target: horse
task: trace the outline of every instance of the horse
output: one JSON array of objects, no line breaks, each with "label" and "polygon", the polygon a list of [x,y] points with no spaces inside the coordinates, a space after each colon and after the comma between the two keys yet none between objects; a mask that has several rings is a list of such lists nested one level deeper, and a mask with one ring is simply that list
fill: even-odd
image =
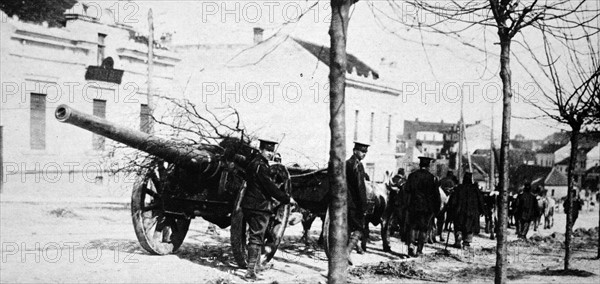
[{"label": "horse", "polygon": [[[327,178],[327,170],[323,169],[315,171],[299,170],[289,169],[292,176],[292,196],[296,199],[299,204],[298,212],[302,214],[303,237],[301,238],[307,245],[309,241],[308,233],[314,221],[317,217],[321,218],[323,224],[318,243],[325,244],[325,237],[323,232],[329,229],[324,227],[326,223],[326,214],[328,209],[329,199],[329,184]],[[369,224],[376,226],[383,225],[387,215],[389,200],[389,193],[391,186],[391,179],[388,173],[384,179],[384,183],[379,183],[371,181],[365,181],[367,196],[367,204],[365,222],[359,251],[365,251],[369,236]],[[384,241],[384,250],[389,247],[389,242],[382,227],[382,238]]]},{"label": "horse", "polygon": [[375,226],[382,225],[381,232],[384,245],[384,251],[389,248],[389,241],[387,236],[384,232],[384,221],[389,203],[389,192],[391,187],[390,178],[388,177],[386,181],[382,184],[374,182],[366,182],[367,194],[367,198],[368,202],[361,242],[361,247],[362,251],[366,251],[367,247],[366,246],[370,235],[369,223]]},{"label": "horse", "polygon": [[533,224],[534,228],[534,231],[537,231],[542,219],[544,216],[543,212],[544,212],[545,203],[547,202],[546,198],[541,196],[536,196],[538,209],[537,212],[536,216],[534,216]]},{"label": "horse", "polygon": [[440,241],[444,241],[443,235],[442,228],[445,222],[449,198],[445,191],[440,187],[438,187],[439,192],[440,196],[440,208],[438,212],[434,217],[431,222],[430,227],[428,231],[427,238],[427,243],[432,243],[437,242],[436,236],[439,235],[440,237]]},{"label": "horse", "polygon": [[546,195],[543,209],[544,223],[544,229],[550,229],[553,227],[554,219],[554,211],[556,203],[553,197],[547,196]]}]

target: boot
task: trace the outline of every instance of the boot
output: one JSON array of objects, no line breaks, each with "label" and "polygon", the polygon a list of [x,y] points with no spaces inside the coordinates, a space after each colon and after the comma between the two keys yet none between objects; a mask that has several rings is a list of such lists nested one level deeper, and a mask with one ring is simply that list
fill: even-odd
[{"label": "boot", "polygon": [[418,256],[422,254],[423,252],[424,242],[425,244],[426,233],[424,232],[420,232],[419,235],[417,249],[416,255]]},{"label": "boot", "polygon": [[245,279],[253,281],[258,279],[256,272],[257,264],[259,260],[260,254],[260,247],[256,245],[249,245],[248,248],[248,257],[247,272],[244,276]]},{"label": "boot", "polygon": [[351,258],[351,253],[355,246],[357,246],[359,241],[360,241],[362,233],[359,231],[354,231],[353,233],[352,231],[349,241],[349,245],[348,243],[346,254],[347,252],[348,259],[348,263],[349,265],[353,265]]},{"label": "boot", "polygon": [[408,255],[411,257],[416,257],[417,255],[414,250],[414,249],[410,244],[408,247]]},{"label": "boot", "polygon": [[462,246],[461,247],[462,237],[462,233],[460,231],[456,231],[458,232],[455,232],[455,242],[453,246],[456,248],[461,248]]}]

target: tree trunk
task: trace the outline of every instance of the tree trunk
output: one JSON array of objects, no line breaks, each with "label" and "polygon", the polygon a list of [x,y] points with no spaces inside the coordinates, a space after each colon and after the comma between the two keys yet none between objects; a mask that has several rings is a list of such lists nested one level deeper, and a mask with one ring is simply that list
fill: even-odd
[{"label": "tree trunk", "polygon": [[571,144],[569,164],[567,171],[568,183],[568,192],[566,202],[569,210],[566,210],[566,221],[565,244],[565,251],[564,266],[564,270],[569,270],[571,253],[570,250],[571,237],[573,225],[573,195],[575,192],[573,186],[574,186],[573,173],[577,160],[577,151],[579,134],[580,130],[580,126],[576,125],[571,125],[572,130],[570,140]]},{"label": "tree trunk", "polygon": [[331,0],[332,14],[330,29],[330,72],[329,76],[330,86],[330,126],[331,134],[329,168],[329,180],[332,197],[329,209],[331,220],[329,228],[329,245],[330,252],[328,278],[330,283],[346,283],[348,260],[346,252],[348,238],[347,219],[347,188],[345,170],[346,145],[345,140],[345,74],[347,69],[346,42],[347,27],[349,19],[349,9],[353,2],[346,0]]},{"label": "tree trunk", "polygon": [[500,34],[503,31],[499,31],[501,43],[500,68],[500,75],[503,86],[503,105],[501,147],[500,152],[499,183],[499,195],[500,199],[498,211],[498,226],[496,256],[495,279],[495,283],[506,283],[506,268],[507,258],[506,260],[507,249],[505,245],[507,229],[507,208],[509,181],[509,149],[510,137],[511,105],[512,94],[511,85],[510,56],[510,48],[511,40],[508,36]]}]

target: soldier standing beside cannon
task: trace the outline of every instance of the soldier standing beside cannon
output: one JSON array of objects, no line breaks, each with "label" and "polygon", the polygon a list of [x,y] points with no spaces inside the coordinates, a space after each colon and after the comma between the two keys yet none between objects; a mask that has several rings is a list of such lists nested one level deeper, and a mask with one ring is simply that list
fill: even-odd
[{"label": "soldier standing beside cannon", "polygon": [[280,190],[270,177],[270,173],[268,161],[273,158],[276,142],[264,140],[260,140],[260,154],[256,154],[251,160],[246,170],[247,189],[241,204],[242,210],[249,227],[248,232],[248,257],[247,272],[244,278],[252,280],[257,279],[256,273],[261,270],[260,263],[260,257],[264,242],[265,233],[271,216],[273,212],[272,198],[274,198],[283,204],[296,204],[295,200],[283,191]]},{"label": "soldier standing beside cannon", "polygon": [[369,145],[363,143],[355,142],[352,157],[346,161],[346,175],[348,195],[347,203],[348,205],[347,214],[349,237],[347,252],[349,263],[352,264],[350,257],[352,250],[358,243],[362,236],[362,231],[365,225],[365,218],[367,203],[367,198],[365,180],[365,173],[363,165],[361,161],[366,155]]},{"label": "soldier standing beside cannon", "polygon": [[[417,256],[422,253],[423,248],[427,232],[431,225],[434,217],[439,211],[441,202],[439,191],[438,189],[439,183],[436,177],[429,172],[430,162],[434,159],[427,157],[419,157],[420,162],[419,165],[420,169],[410,174],[407,179],[406,186],[408,197],[408,205],[409,203],[408,213],[409,227],[407,241],[409,256]],[[412,246],[413,240],[413,230],[418,233],[418,239],[417,252],[415,252]]]}]

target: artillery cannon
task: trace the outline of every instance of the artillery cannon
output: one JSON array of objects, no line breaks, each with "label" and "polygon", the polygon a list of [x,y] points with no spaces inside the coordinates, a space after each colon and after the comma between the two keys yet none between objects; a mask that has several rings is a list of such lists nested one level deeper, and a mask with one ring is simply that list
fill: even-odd
[{"label": "artillery cannon", "polygon": [[[80,112],[66,105],[59,105],[55,112],[55,117],[61,122],[71,124],[145,152],[155,157],[150,165],[145,168],[134,184],[131,201],[132,219],[136,235],[141,246],[150,253],[162,255],[173,253],[182,245],[192,218],[201,217],[223,228],[230,226],[230,239],[235,260],[240,267],[245,267],[247,262],[246,245],[246,225],[240,205],[245,192],[245,166],[252,156],[260,154],[247,144],[235,139],[225,140],[218,145],[203,144],[196,147],[179,143],[116,125],[104,119]],[[266,262],[272,259],[282,239],[290,213],[290,205],[279,205],[268,227],[265,254],[262,259]],[[279,163],[271,165],[272,177],[281,189],[289,193],[291,189],[290,176],[286,168]]]}]

